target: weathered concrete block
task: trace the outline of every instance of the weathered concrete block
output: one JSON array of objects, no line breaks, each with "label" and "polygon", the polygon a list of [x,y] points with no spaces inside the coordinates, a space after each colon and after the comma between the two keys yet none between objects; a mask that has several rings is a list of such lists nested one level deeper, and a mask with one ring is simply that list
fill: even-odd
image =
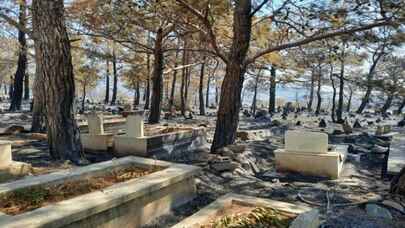
[{"label": "weathered concrete block", "polygon": [[103,115],[101,114],[89,114],[87,117],[88,122],[89,134],[92,135],[100,135],[104,134],[104,128]]},{"label": "weathered concrete block", "polygon": [[143,137],[144,135],[144,120],[143,113],[139,112],[135,113],[134,113],[127,116],[126,131],[126,135],[129,137]]},{"label": "weathered concrete block", "polygon": [[81,134],[81,141],[84,149],[89,151],[107,151],[109,147],[113,147],[113,134],[94,135],[88,134]]},{"label": "weathered concrete block", "polygon": [[315,153],[327,153],[328,149],[328,135],[325,133],[312,132],[300,131],[287,131],[285,138],[285,150],[291,152]]}]

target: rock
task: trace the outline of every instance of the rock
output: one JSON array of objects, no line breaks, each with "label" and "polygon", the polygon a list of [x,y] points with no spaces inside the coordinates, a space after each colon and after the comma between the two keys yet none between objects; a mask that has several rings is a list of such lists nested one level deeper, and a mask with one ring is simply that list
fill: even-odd
[{"label": "rock", "polygon": [[384,205],[384,206],[393,208],[401,212],[401,213],[405,213],[404,207],[400,204],[396,202],[389,200],[385,200],[382,202],[380,203]]},{"label": "rock", "polygon": [[233,172],[223,172],[222,174],[221,172],[221,177],[228,179],[231,179],[235,176],[231,173]]},{"label": "rock", "polygon": [[333,130],[332,134],[335,135],[341,135],[345,133],[343,131],[339,129],[334,129],[336,130]]},{"label": "rock", "polygon": [[368,204],[367,203],[366,208],[367,215],[374,217],[385,219],[393,220],[391,219],[393,218],[390,212],[386,209],[375,204]]},{"label": "rock", "polygon": [[219,149],[215,152],[218,154],[220,154],[224,156],[231,157],[231,158],[235,156],[234,155],[233,151],[226,147],[224,147]]},{"label": "rock", "polygon": [[233,162],[229,160],[224,160],[222,161],[218,161],[211,164],[210,167],[215,170],[219,172],[229,171],[231,172],[235,170],[235,169],[239,167],[239,164],[235,162]]},{"label": "rock", "polygon": [[238,131],[237,133],[237,137],[241,139],[242,141],[246,141],[249,140],[249,133],[245,131]]},{"label": "rock", "polygon": [[355,129],[362,128],[362,127],[359,120],[357,119],[356,119],[354,124],[353,125],[354,130]]},{"label": "rock", "polygon": [[319,123],[319,127],[322,128],[326,128],[327,126],[326,121],[323,119],[321,119]]},{"label": "rock", "polygon": [[290,228],[318,228],[320,225],[319,214],[319,210],[317,209],[313,209],[313,210],[300,214],[293,220],[289,227]]}]

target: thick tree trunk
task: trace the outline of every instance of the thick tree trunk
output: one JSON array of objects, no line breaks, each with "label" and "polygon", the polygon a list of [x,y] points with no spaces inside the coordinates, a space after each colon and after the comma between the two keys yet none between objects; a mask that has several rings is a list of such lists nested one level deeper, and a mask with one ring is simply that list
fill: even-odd
[{"label": "thick tree trunk", "polygon": [[312,108],[314,96],[315,79],[315,71],[313,68],[311,72],[311,76],[310,93],[309,100],[307,106],[308,111],[311,112],[312,112]]},{"label": "thick tree trunk", "polygon": [[41,133],[45,133],[46,131],[46,122],[47,124],[46,117],[45,96],[45,88],[42,82],[42,71],[40,68],[39,60],[37,58],[39,56],[36,56],[36,73],[34,84],[33,95],[33,104],[32,117],[31,132]]},{"label": "thick tree trunk", "polygon": [[276,78],[276,68],[273,66],[272,66],[270,74],[270,79],[269,104],[269,113],[274,114],[276,110],[276,85],[277,87]]},{"label": "thick tree trunk", "polygon": [[212,76],[210,74],[209,77],[207,79],[206,93],[205,96],[205,107],[208,108],[209,108],[210,104],[209,106],[209,96],[210,88],[211,80]]},{"label": "thick tree trunk", "polygon": [[342,123],[344,122],[343,118],[343,114],[344,96],[344,80],[345,66],[344,51],[343,49],[341,60],[341,69],[339,77],[339,96],[338,105],[336,113],[337,121],[338,123]]},{"label": "thick tree trunk", "polygon": [[163,47],[163,31],[160,27],[157,32],[155,41],[154,50],[154,62],[153,66],[152,87],[152,94],[150,111],[149,118],[149,124],[159,123],[160,119],[161,109],[161,104],[163,85],[163,66],[164,62]]},{"label": "thick tree trunk", "polygon": [[113,57],[112,61],[113,65],[113,89],[112,94],[111,105],[115,105],[117,100],[117,93],[118,79],[117,66],[117,62],[115,50],[113,48]]},{"label": "thick tree trunk", "polygon": [[140,101],[140,87],[139,80],[137,80],[135,85],[134,94],[134,110],[138,105],[139,107]]},{"label": "thick tree trunk", "polygon": [[384,55],[384,45],[381,50],[380,53],[378,49],[374,52],[372,57],[373,61],[371,66],[367,75],[367,87],[366,92],[358,109],[356,112],[359,114],[360,114],[363,112],[367,105],[370,99],[371,94],[373,89],[373,80],[376,67],[379,61]]},{"label": "thick tree trunk", "polygon": [[146,97],[144,107],[145,110],[147,110],[149,109],[150,93],[150,74],[151,76],[150,67],[150,56],[148,53],[147,58],[147,72],[148,76],[147,74],[146,90],[145,97]]},{"label": "thick tree trunk", "polygon": [[203,56],[203,63],[201,65],[200,75],[199,88],[199,105],[200,115],[205,115],[204,95],[203,91],[204,87],[204,80],[205,68],[206,62],[205,64],[206,58],[206,56]]},{"label": "thick tree trunk", "polygon": [[107,104],[109,103],[109,99],[110,95],[109,96],[110,90],[110,70],[109,61],[107,58],[106,63],[106,87],[104,103]]},{"label": "thick tree trunk", "polygon": [[393,105],[392,104],[394,97],[394,95],[390,94],[388,94],[387,99],[384,104],[382,108],[381,109],[381,113],[386,113],[388,109],[391,109],[389,108]]},{"label": "thick tree trunk", "polygon": [[234,143],[236,136],[239,118],[239,114],[241,106],[241,90],[243,86],[244,76],[246,69],[245,61],[250,44],[252,21],[250,14],[252,9],[251,0],[241,0],[235,2],[233,29],[233,39],[226,65],[226,71],[222,85],[220,103],[217,115],[216,127],[211,151],[216,151],[217,149]]},{"label": "thick tree trunk", "polygon": [[317,94],[317,105],[315,115],[318,116],[320,114],[322,102],[321,91],[322,80],[320,79],[322,78],[321,73],[322,75],[321,70],[321,68],[319,67],[318,77]]},{"label": "thick tree trunk", "polygon": [[30,81],[28,72],[26,72],[24,79],[24,100],[29,100],[30,98]]},{"label": "thick tree trunk", "polygon": [[[26,73],[27,63],[27,51],[25,33],[19,29],[18,34],[18,39],[20,47],[16,73],[15,72],[14,81],[13,92],[11,96],[11,104],[9,110],[12,111],[21,110],[21,105],[23,96],[23,92],[24,78]],[[26,23],[26,5],[25,0],[20,2],[19,19],[19,23],[24,27]]]},{"label": "thick tree trunk", "polygon": [[84,158],[80,137],[79,129],[74,116],[74,107],[75,87],[69,39],[64,22],[64,5],[63,0],[54,0],[50,1],[38,0],[33,0],[32,5],[33,36],[35,45],[35,50],[37,63],[40,67],[41,81],[45,89],[44,99],[45,98],[47,118],[48,142],[50,154],[53,159],[62,160],[70,160],[76,164],[83,164]]},{"label": "thick tree trunk", "polygon": [[331,118],[333,122],[336,122],[336,97],[337,93],[335,85],[335,82],[333,76],[333,66],[334,65],[330,64],[330,73],[329,77],[330,77],[331,84],[333,91],[332,99],[332,103]]}]

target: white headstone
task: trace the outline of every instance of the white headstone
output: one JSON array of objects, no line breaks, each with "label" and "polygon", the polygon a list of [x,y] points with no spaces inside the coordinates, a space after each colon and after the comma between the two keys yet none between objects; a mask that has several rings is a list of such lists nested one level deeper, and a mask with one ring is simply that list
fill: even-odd
[{"label": "white headstone", "polygon": [[285,137],[285,150],[291,152],[297,152],[320,153],[328,153],[328,135],[325,133],[316,132],[296,131],[287,131]]},{"label": "white headstone", "polygon": [[100,135],[104,134],[103,119],[103,115],[101,114],[91,114],[87,116],[88,122],[89,134],[92,135]]},{"label": "white headstone", "polygon": [[127,136],[130,137],[143,137],[144,135],[144,120],[143,113],[134,113],[127,116],[126,131]]}]

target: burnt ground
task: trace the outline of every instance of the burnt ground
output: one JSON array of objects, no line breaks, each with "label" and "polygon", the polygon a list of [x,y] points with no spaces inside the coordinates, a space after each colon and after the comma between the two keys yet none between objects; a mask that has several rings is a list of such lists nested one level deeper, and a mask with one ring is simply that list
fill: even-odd
[{"label": "burnt ground", "polygon": [[[347,159],[342,176],[337,181],[291,173],[279,173],[275,170],[273,150],[283,147],[282,133],[287,129],[296,128],[293,124],[283,124],[271,127],[271,122],[267,120],[256,121],[248,118],[241,118],[241,131],[248,130],[263,130],[272,132],[272,136],[252,136],[247,139],[238,139],[239,149],[235,153],[240,166],[232,172],[217,172],[210,167],[210,161],[216,157],[209,156],[209,144],[205,148],[194,151],[189,151],[174,161],[178,162],[197,165],[203,168],[197,179],[197,186],[198,194],[195,200],[177,209],[173,213],[158,220],[148,227],[169,227],[194,213],[222,195],[230,192],[300,204],[320,209],[324,227],[401,227],[405,218],[403,212],[386,206],[395,219],[388,221],[377,220],[367,215],[364,209],[365,202],[380,202],[387,199],[405,206],[405,200],[399,196],[393,196],[389,194],[390,176],[381,179],[381,156],[373,154],[370,149],[361,152],[359,157],[351,156]],[[47,143],[43,140],[33,139],[25,134],[18,134],[13,136],[1,136],[0,140],[11,140],[18,143],[13,143],[13,159],[29,163],[38,168],[46,169],[46,172],[75,167],[71,164],[53,162],[47,152]],[[179,123],[191,126],[203,123],[207,127],[209,143],[212,137],[214,126],[213,118],[205,117],[197,120],[174,119],[166,121],[169,126]],[[363,146],[369,142],[358,134],[346,136],[351,144]],[[85,154],[91,163],[112,159],[112,155],[106,154],[105,156]],[[13,124],[29,123],[29,118],[12,116]],[[317,128],[311,119],[311,123],[305,124],[304,128],[309,129]],[[9,123],[2,122],[2,127],[9,126]],[[362,132],[372,132],[367,128],[363,128]]]}]

